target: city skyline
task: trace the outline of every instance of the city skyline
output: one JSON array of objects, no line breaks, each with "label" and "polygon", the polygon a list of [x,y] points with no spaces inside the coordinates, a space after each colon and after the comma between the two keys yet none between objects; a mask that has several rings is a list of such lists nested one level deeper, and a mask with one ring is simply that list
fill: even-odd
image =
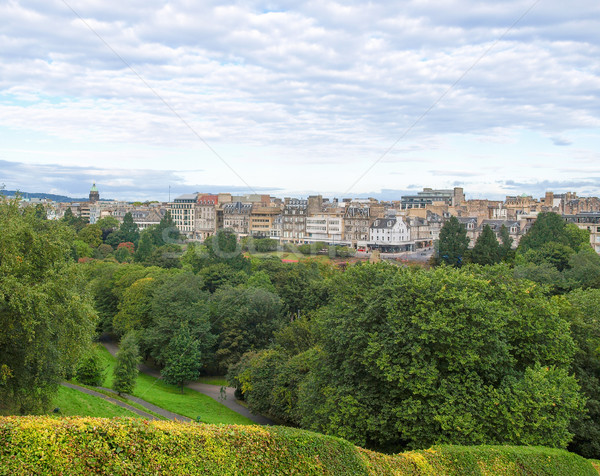
[{"label": "city skyline", "polygon": [[567,9],[557,1],[493,3],[457,0],[444,2],[412,1],[400,5],[322,2],[298,5],[288,2],[200,3],[151,1],[123,4],[70,1],[28,2],[9,1],[0,7],[5,47],[0,56],[0,183],[8,188],[81,196],[93,181],[101,183],[104,196],[126,200],[167,199],[169,184],[174,194],[189,191],[260,193],[284,196],[390,197],[432,188],[464,187],[470,198],[498,199],[523,192],[540,197],[547,190],[600,196],[600,97],[600,5],[591,1],[577,1]]}]

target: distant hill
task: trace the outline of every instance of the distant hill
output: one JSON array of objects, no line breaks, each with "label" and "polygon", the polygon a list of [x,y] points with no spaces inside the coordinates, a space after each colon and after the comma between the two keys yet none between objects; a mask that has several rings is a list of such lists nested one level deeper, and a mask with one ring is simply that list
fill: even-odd
[{"label": "distant hill", "polygon": [[33,193],[20,191],[8,190],[0,190],[0,195],[11,196],[15,196],[17,192],[24,198],[28,198],[47,199],[52,200],[58,202],[73,202],[88,201],[88,198],[74,198],[66,196],[47,193]]}]

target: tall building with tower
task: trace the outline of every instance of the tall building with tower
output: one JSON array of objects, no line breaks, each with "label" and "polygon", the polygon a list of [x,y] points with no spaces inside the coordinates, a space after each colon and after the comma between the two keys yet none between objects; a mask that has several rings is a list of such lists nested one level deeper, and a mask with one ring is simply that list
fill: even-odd
[{"label": "tall building with tower", "polygon": [[95,182],[94,182],[89,194],[89,203],[92,204],[97,202],[98,200],[99,202],[99,192],[96,186]]}]

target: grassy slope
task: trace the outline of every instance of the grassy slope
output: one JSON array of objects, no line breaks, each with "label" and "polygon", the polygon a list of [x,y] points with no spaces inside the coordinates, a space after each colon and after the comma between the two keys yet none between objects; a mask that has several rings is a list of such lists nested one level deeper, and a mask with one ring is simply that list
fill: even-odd
[{"label": "grassy slope", "polygon": [[[134,390],[133,395],[167,410],[195,419],[199,416],[202,422],[214,424],[220,423],[229,424],[254,425],[251,420],[231,410],[220,403],[205,395],[190,389],[185,389],[182,395],[179,388],[165,383],[159,379],[140,373]],[[116,359],[102,346],[100,352],[103,364],[106,368],[105,375],[104,387],[112,388],[112,374]]]},{"label": "grassy slope", "polygon": [[566,451],[536,447],[483,446],[479,447],[439,446],[428,450],[403,453],[391,456],[360,449],[344,440],[292,428],[227,425],[199,425],[194,423],[154,422],[132,419],[59,419],[44,417],[8,417],[0,419],[0,474],[88,474],[206,474],[210,475],[257,474],[350,475],[446,475],[450,476],[487,475],[504,476],[508,475],[593,476],[598,474],[589,461]]},{"label": "grassy slope", "polygon": [[52,403],[52,408],[60,407],[60,416],[80,416],[103,417],[109,418],[114,417],[133,417],[140,418],[140,416],[128,410],[94,396],[83,393],[73,389],[61,386]]}]

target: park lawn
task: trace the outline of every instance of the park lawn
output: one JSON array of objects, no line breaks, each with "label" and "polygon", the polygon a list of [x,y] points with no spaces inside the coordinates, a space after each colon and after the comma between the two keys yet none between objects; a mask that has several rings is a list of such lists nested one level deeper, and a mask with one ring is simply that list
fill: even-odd
[{"label": "park lawn", "polygon": [[[200,418],[203,423],[220,424],[230,424],[253,425],[251,420],[231,410],[220,403],[205,395],[185,387],[183,395],[179,387],[167,384],[160,379],[141,373],[139,373],[133,395],[157,406],[175,413],[194,419]],[[106,367],[104,387],[112,388],[112,372],[116,359],[101,345],[100,352],[103,363]]]},{"label": "park lawn", "polygon": [[101,417],[109,418],[116,417],[128,417],[141,418],[140,416],[126,409],[104,400],[98,397],[86,394],[74,389],[60,386],[57,394],[54,398],[52,404],[52,408],[60,408],[60,413],[55,414],[50,412],[51,415],[62,416],[78,416]]}]

